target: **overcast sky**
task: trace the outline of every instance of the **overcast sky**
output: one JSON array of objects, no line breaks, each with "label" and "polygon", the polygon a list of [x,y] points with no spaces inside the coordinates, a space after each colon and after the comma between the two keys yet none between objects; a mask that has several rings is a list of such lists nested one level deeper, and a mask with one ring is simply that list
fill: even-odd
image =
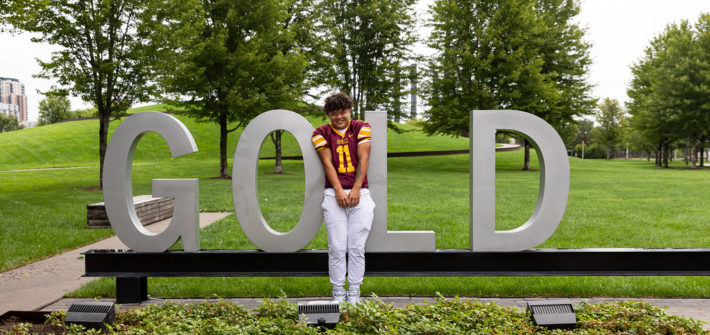
[{"label": "overcast sky", "polygon": [[[595,85],[594,94],[598,98],[610,97],[623,102],[627,100],[626,89],[631,77],[629,66],[643,55],[643,51],[653,37],[661,32],[667,24],[685,19],[695,22],[701,13],[710,11],[710,0],[583,0],[581,13],[578,19],[582,26],[587,28],[586,39],[593,44],[591,52],[594,63],[591,68],[590,82]],[[35,58],[48,60],[53,47],[31,43],[27,34],[13,36],[7,33],[0,33],[0,44],[3,52],[0,52],[0,77],[9,77],[16,78],[25,83],[28,95],[29,119],[35,121],[38,117],[38,103],[44,97],[36,90],[45,91],[52,85],[52,81],[32,78],[40,70]],[[423,20],[426,13],[426,8],[434,0],[419,0],[417,10]],[[73,109],[91,107],[77,98],[71,98]],[[419,33],[425,37],[429,30],[422,28]],[[426,50],[421,51],[426,54]]]}]

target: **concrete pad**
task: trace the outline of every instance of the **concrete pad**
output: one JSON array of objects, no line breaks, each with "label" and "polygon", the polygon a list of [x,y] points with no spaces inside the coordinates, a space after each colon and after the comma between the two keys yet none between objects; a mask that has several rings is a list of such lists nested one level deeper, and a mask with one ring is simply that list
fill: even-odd
[{"label": "concrete pad", "polygon": [[[74,291],[84,284],[97,279],[80,277],[84,274],[84,262],[82,253],[92,249],[128,249],[116,236],[114,236],[98,242],[29,264],[15,269],[0,273],[0,315],[12,310],[20,310],[24,311],[37,310],[62,298],[64,294]],[[200,228],[204,227],[231,214],[232,213],[200,213]],[[171,219],[167,219],[145,227],[150,231],[155,232],[164,231]]]}]

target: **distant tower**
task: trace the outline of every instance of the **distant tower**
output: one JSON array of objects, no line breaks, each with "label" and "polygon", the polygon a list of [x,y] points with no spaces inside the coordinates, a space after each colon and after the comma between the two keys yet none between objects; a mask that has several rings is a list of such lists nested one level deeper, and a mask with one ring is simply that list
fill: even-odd
[{"label": "distant tower", "polygon": [[27,98],[25,94],[25,85],[15,78],[10,78],[0,77],[0,113],[7,115],[13,115],[17,118],[19,122],[26,122],[28,118],[27,111]]}]

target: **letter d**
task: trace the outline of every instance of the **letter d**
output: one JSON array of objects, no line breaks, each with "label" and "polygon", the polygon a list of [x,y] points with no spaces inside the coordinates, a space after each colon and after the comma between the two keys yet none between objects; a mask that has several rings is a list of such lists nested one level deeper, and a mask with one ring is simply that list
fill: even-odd
[{"label": "letter d", "polygon": [[[472,251],[517,251],[533,248],[547,240],[554,232],[562,218],[565,210],[569,192],[569,162],[563,142],[553,127],[537,116],[524,112],[512,110],[478,110],[471,113],[471,229],[470,243]],[[535,147],[539,161],[540,173],[540,184],[537,204],[530,219],[518,228],[506,231],[495,231],[495,130],[508,130],[522,133]]]}]

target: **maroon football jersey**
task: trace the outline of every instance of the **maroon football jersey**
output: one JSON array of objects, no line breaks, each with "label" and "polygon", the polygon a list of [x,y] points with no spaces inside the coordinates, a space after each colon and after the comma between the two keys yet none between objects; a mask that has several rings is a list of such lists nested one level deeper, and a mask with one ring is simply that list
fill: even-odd
[{"label": "maroon football jersey", "polygon": [[[364,121],[356,120],[351,120],[348,125],[343,135],[330,124],[326,124],[319,127],[313,132],[312,141],[317,152],[326,148],[330,148],[334,166],[336,170],[338,179],[341,185],[345,189],[349,189],[353,187],[356,176],[356,169],[358,165],[357,146],[371,140],[371,134],[370,125]],[[326,177],[325,188],[332,188],[332,186]],[[365,176],[362,187],[368,187],[367,177]]]}]

